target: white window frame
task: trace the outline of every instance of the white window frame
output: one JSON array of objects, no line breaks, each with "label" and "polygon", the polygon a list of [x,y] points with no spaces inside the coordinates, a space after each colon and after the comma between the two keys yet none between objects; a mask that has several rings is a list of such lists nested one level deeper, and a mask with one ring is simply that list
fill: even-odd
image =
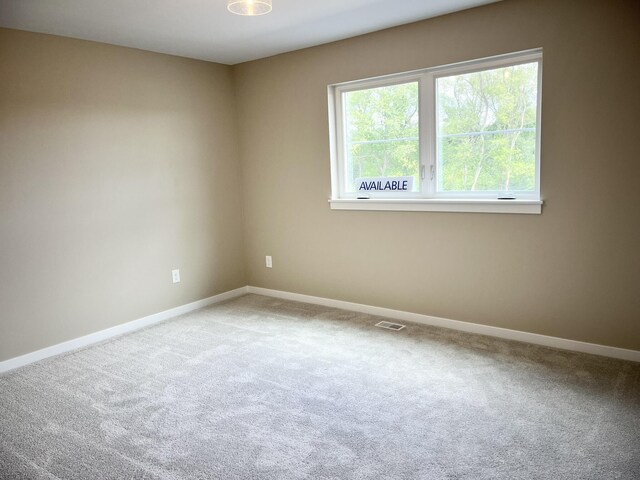
[{"label": "white window frame", "polygon": [[[540,197],[541,103],[542,93],[542,48],[403,73],[331,85],[328,88],[331,161],[331,178],[332,196],[329,201],[332,209],[351,210],[439,211],[501,213],[541,213],[543,201]],[[436,144],[437,127],[436,82],[438,78],[534,62],[538,62],[538,84],[536,130],[536,149],[535,156],[536,184],[533,192],[518,192],[515,199],[509,200],[498,199],[500,192],[437,192],[438,170]],[[356,193],[346,191],[346,157],[343,95],[348,92],[407,83],[417,82],[419,90],[419,135],[420,191],[416,193],[388,194],[379,193],[367,199],[358,199]]]}]

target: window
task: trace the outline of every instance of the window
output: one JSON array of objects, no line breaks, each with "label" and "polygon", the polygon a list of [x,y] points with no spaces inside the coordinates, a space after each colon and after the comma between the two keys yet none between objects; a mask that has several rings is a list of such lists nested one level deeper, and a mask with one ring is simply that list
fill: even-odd
[{"label": "window", "polygon": [[332,209],[470,211],[517,213],[540,213],[540,116],[542,51],[535,50],[390,76],[329,86],[332,159]]}]

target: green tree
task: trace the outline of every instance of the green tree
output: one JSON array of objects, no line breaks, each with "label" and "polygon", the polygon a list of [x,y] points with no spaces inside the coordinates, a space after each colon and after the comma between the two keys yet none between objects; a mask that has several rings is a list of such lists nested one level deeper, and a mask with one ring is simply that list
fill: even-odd
[{"label": "green tree", "polygon": [[[535,154],[537,94],[537,62],[460,75],[442,77],[437,80],[438,188],[443,191],[482,191],[533,190],[535,186]],[[350,180],[360,177],[391,176],[415,176],[414,189],[418,189],[419,161],[419,88],[417,82],[348,92],[345,96],[347,165]]]},{"label": "green tree", "polygon": [[346,96],[346,108],[348,155],[348,167],[351,173],[351,178],[385,176],[415,176],[417,181],[419,166],[419,151],[418,132],[419,128],[418,105],[418,82],[349,92]]},{"label": "green tree", "polygon": [[537,64],[533,63],[438,79],[438,126],[440,189],[447,191],[478,191],[533,190],[535,186],[535,141],[537,82]]}]

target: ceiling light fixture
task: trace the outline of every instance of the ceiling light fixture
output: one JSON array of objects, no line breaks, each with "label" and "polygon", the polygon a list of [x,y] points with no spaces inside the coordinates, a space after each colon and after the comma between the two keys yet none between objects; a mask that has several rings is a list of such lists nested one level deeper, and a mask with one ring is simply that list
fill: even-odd
[{"label": "ceiling light fixture", "polygon": [[227,9],[232,13],[245,16],[256,16],[269,13],[272,9],[272,0],[228,0]]}]

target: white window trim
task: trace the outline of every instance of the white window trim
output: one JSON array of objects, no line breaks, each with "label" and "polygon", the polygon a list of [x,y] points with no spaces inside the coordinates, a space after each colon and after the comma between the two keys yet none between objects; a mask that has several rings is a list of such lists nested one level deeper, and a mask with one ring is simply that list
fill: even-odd
[{"label": "white window trim", "polygon": [[492,213],[535,214],[541,214],[543,201],[539,200],[520,200],[472,199],[410,198],[404,199],[331,199],[329,202],[332,210],[357,210],[380,211],[416,211],[449,212]]},{"label": "white window trim", "polygon": [[[543,201],[540,196],[541,103],[542,93],[542,48],[525,51],[392,75],[331,85],[328,89],[331,166],[331,210],[371,210],[505,213],[541,214]],[[499,192],[475,192],[472,198],[467,192],[435,192],[435,179],[429,179],[431,169],[437,169],[436,143],[434,137],[436,129],[435,81],[440,77],[538,61],[538,99],[536,125],[536,186],[533,192],[519,193],[514,200],[497,200]],[[421,192],[417,194],[408,194],[404,197],[357,199],[357,194],[345,192],[345,177],[338,172],[344,172],[343,141],[344,134],[339,134],[344,116],[342,94],[349,91],[413,82],[418,80],[420,101],[420,168],[425,174],[421,180]],[[434,101],[424,101],[425,97]]]}]

